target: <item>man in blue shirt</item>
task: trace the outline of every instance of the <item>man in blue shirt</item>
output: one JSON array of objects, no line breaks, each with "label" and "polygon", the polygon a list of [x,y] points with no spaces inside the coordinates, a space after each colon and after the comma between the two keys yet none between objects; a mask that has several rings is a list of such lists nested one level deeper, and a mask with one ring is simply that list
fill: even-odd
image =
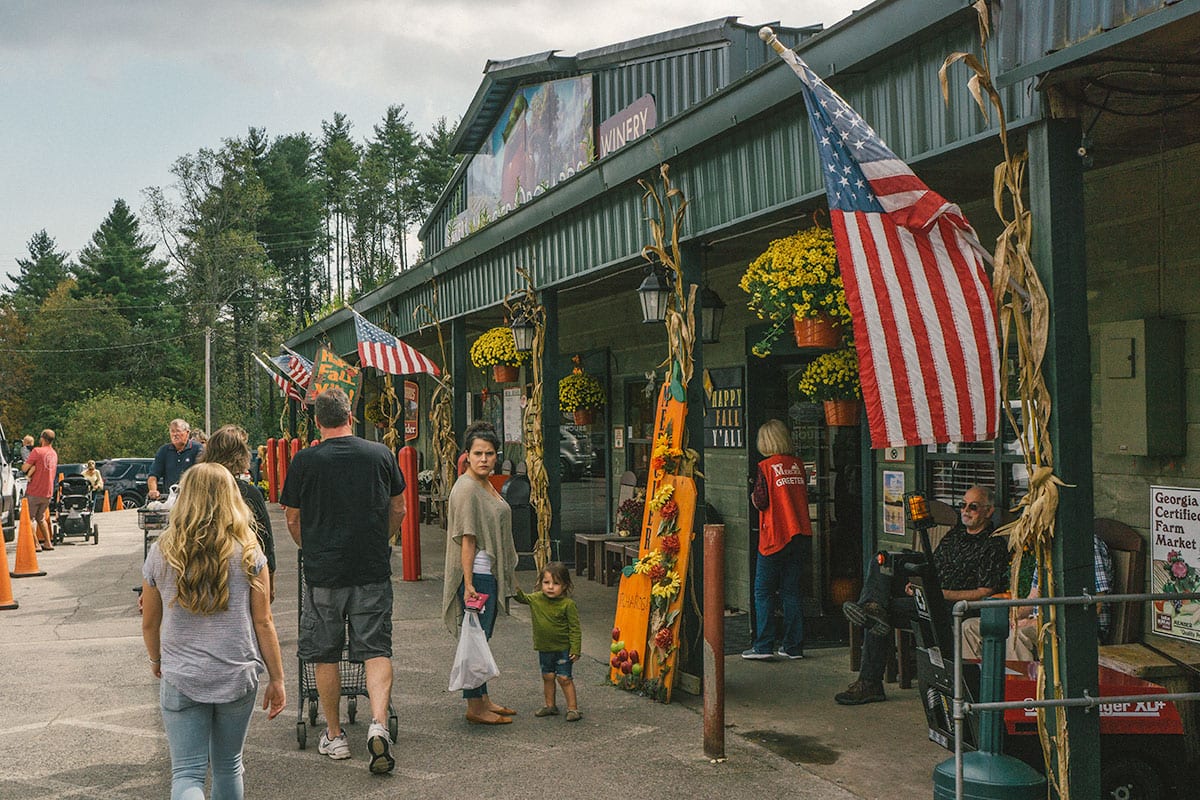
[{"label": "man in blue shirt", "polygon": [[163,492],[179,483],[184,472],[196,462],[202,450],[202,445],[190,440],[190,425],[184,419],[174,419],[169,423],[170,442],[160,447],[156,454],[147,482],[147,499],[154,500],[160,496],[160,486]]}]

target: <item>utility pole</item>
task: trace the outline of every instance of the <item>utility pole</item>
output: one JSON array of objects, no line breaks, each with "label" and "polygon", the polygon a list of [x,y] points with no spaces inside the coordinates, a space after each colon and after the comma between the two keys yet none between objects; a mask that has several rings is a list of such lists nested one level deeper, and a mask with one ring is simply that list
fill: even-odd
[{"label": "utility pole", "polygon": [[212,433],[211,422],[211,337],[212,331],[211,327],[205,327],[205,356],[204,360],[205,392],[204,431],[207,436]]}]

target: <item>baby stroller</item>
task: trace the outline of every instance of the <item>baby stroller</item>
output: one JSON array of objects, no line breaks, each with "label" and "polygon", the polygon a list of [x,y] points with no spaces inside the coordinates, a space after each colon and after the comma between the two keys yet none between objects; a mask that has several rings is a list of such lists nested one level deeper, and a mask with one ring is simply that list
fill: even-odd
[{"label": "baby stroller", "polygon": [[70,475],[62,478],[58,483],[58,499],[53,529],[53,542],[60,545],[66,536],[82,536],[86,542],[91,537],[93,544],[98,544],[98,526],[93,524],[92,520],[94,504],[93,494],[87,479],[80,475]]}]

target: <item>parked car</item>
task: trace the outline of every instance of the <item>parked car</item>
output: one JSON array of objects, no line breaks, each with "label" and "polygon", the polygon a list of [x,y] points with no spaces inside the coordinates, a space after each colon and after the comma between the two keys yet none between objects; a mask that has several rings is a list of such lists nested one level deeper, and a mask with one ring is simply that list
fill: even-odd
[{"label": "parked car", "polygon": [[24,480],[18,481],[18,476],[24,477],[17,467],[20,457],[19,442],[17,448],[12,448],[1,425],[0,428],[0,525],[3,531],[3,541],[12,542],[16,532],[16,524],[19,518],[20,499],[23,495]]},{"label": "parked car", "polygon": [[100,463],[98,467],[104,482],[104,488],[108,493],[112,504],[115,508],[116,499],[120,497],[125,508],[139,508],[145,503],[148,490],[147,481],[153,462],[153,458],[113,458]]},{"label": "parked car", "polygon": [[582,427],[572,426],[562,426],[560,430],[560,456],[561,478],[564,482],[577,481],[586,475],[590,475],[595,461],[595,456],[589,436]]}]

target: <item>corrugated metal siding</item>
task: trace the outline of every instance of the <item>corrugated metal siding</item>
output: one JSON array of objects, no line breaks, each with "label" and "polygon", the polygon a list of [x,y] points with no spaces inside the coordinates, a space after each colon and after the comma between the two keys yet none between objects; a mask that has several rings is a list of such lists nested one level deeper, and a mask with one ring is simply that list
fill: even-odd
[{"label": "corrugated metal siding", "polygon": [[607,119],[643,95],[649,93],[655,97],[659,125],[701,101],[729,83],[729,43],[723,43],[717,46],[707,47],[690,52],[668,54],[663,56],[617,65],[612,68],[594,71],[594,101],[597,111],[597,123]]},{"label": "corrugated metal siding", "polygon": [[[648,234],[641,207],[641,189],[631,180],[577,207],[565,209],[534,230],[515,233],[511,240],[437,276],[439,313],[444,321],[496,305],[517,285],[516,266],[530,268],[537,286],[548,287],[624,264],[637,264]],[[686,228],[689,235],[721,228],[794,203],[824,190],[816,150],[802,102],[798,97],[670,159],[672,179],[690,198]],[[966,90],[967,71],[961,67],[951,70],[949,106],[941,100],[937,72],[947,54],[959,50],[974,50],[977,41],[973,23],[937,35],[860,74],[839,74],[830,83],[854,105],[899,155],[909,161],[947,149],[995,128],[995,117],[986,124]],[[410,333],[417,327],[410,314],[418,304],[432,302],[429,286],[416,286],[396,299],[398,333]],[[1010,88],[1004,93],[1010,118],[1025,118],[1033,113],[1028,81]],[[554,191],[534,203],[556,202]],[[438,269],[438,258],[426,267]]]},{"label": "corrugated metal siding", "polygon": [[1001,71],[1008,71],[1037,60],[1050,53],[1060,50],[1174,4],[1178,0],[1006,0],[999,15],[996,35]]}]

